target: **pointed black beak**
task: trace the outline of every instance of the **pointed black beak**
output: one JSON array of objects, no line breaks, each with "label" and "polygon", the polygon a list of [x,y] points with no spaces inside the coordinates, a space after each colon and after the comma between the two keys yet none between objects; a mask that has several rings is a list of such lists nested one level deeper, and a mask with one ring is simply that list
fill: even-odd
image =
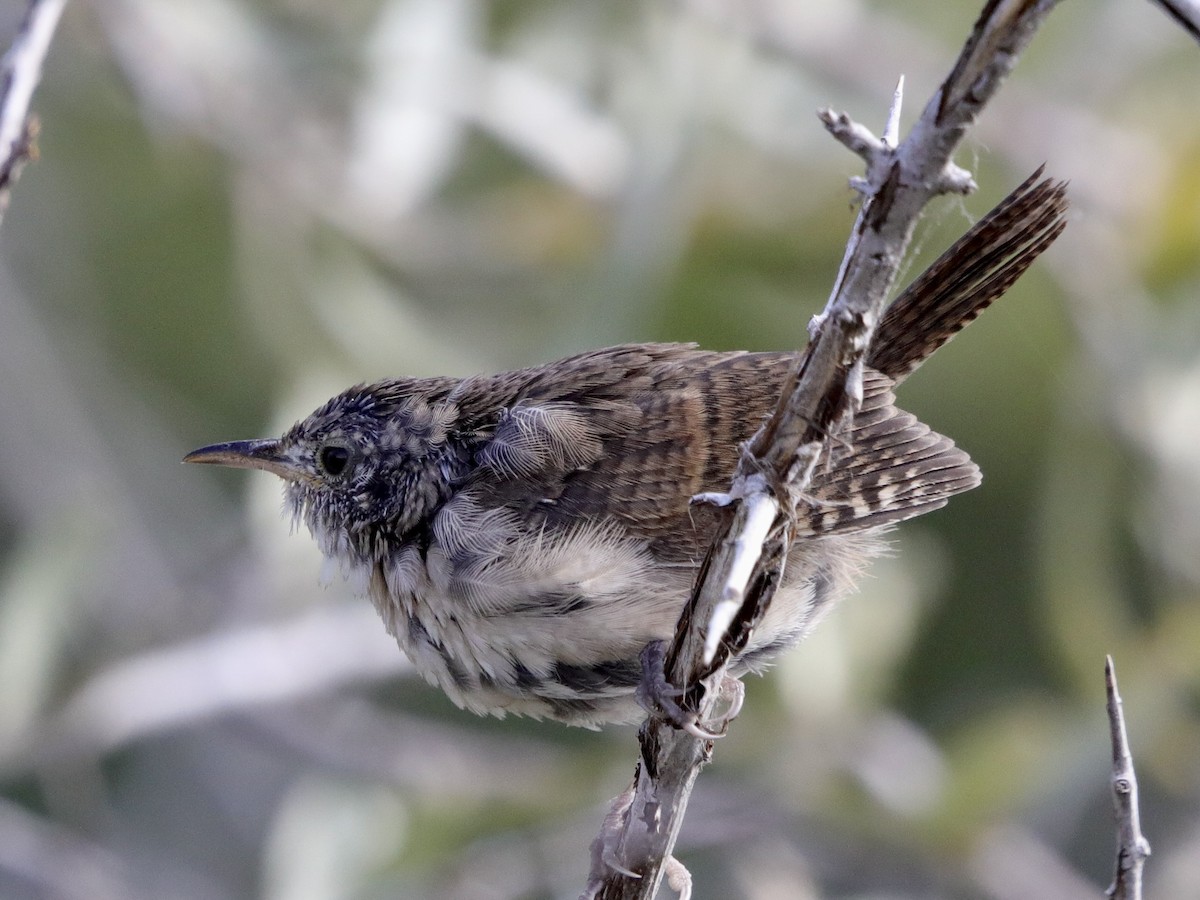
[{"label": "pointed black beak", "polygon": [[200,448],[187,454],[182,461],[186,463],[217,465],[237,468],[265,470],[285,479],[294,480],[301,476],[294,463],[281,456],[279,440],[271,439],[260,440],[238,441],[215,444]]}]

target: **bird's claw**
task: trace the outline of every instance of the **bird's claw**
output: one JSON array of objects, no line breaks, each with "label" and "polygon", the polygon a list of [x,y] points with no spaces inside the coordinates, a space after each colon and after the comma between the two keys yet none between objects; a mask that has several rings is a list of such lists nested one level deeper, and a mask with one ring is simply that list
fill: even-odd
[{"label": "bird's claw", "polygon": [[636,691],[638,703],[651,714],[660,716],[676,727],[701,740],[715,740],[725,735],[729,724],[740,712],[744,697],[744,687],[740,681],[726,674],[717,689],[720,697],[728,702],[727,708],[712,720],[717,728],[702,727],[696,714],[683,708],[677,701],[686,692],[670,683],[665,672],[666,645],[664,641],[656,640],[648,643],[641,653],[642,677]]}]

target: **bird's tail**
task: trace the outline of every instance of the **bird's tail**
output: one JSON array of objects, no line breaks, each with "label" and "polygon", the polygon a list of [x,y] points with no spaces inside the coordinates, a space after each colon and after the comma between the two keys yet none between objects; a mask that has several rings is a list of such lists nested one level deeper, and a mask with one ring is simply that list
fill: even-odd
[{"label": "bird's tail", "polygon": [[1043,177],[1042,166],[949,248],[890,304],[880,322],[866,363],[898,383],[909,375],[927,358],[971,322],[1014,283],[1063,230],[1067,206],[1066,183]]}]

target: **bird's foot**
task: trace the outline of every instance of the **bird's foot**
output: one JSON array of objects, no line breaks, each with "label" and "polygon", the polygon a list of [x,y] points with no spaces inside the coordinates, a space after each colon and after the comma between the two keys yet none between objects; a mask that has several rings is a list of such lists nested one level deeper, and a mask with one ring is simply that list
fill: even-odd
[{"label": "bird's foot", "polygon": [[744,698],[744,686],[739,680],[724,673],[717,688],[719,698],[726,703],[725,709],[702,726],[696,713],[684,709],[677,701],[685,692],[671,683],[665,674],[666,643],[658,639],[648,643],[641,653],[642,677],[636,692],[638,703],[651,714],[661,716],[678,728],[702,740],[713,740],[724,736],[729,724],[740,713]]}]

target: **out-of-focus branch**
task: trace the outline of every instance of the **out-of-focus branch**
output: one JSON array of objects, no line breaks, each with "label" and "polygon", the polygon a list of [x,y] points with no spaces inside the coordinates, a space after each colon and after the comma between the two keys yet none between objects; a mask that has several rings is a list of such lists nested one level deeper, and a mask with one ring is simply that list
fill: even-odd
[{"label": "out-of-focus branch", "polygon": [[37,121],[28,114],[33,93],[40,79],[43,62],[67,0],[32,0],[9,50],[0,62],[0,220],[7,209],[12,187],[24,163],[36,156]]},{"label": "out-of-focus branch", "polygon": [[[5,799],[0,799],[0,872],[6,872],[32,887],[33,895],[60,898],[64,900],[140,900],[154,896],[135,884],[132,878],[133,867],[117,853],[101,844],[92,842]],[[175,896],[183,897],[194,896],[189,890],[180,890]]]},{"label": "out-of-focus branch", "polygon": [[[810,331],[810,342],[784,389],[778,408],[746,447],[725,502],[723,521],[665,660],[668,680],[683,691],[679,704],[703,723],[713,716],[729,659],[745,644],[772,597],[791,538],[796,504],[809,486],[813,471],[860,400],[863,360],[923,206],[938,193],[971,191],[971,176],[950,160],[966,131],[1015,64],[1056,0],[989,0],[951,72],[929,102],[907,139],[894,148],[845,116],[820,113],[830,130],[867,160],[867,174],[859,184],[864,197],[831,298]],[[695,779],[712,752],[712,741],[651,715],[640,731],[641,758],[630,791],[613,807],[593,848],[593,867],[585,896],[611,900],[654,897],[666,872]],[[765,542],[746,539],[763,517],[764,506],[772,515]],[[720,637],[712,639],[714,612],[738,606],[733,615],[720,615]],[[888,121],[898,119],[899,92]],[[747,567],[747,554],[759,556]]]},{"label": "out-of-focus branch", "polygon": [[1141,830],[1137,779],[1129,746],[1122,701],[1119,693],[1113,660],[1110,655],[1106,660],[1105,675],[1112,750],[1112,767],[1111,785],[1117,831],[1117,850],[1114,879],[1106,894],[1113,900],[1142,900],[1142,875],[1144,863],[1151,853],[1151,847]]},{"label": "out-of-focus branch", "polygon": [[230,633],[206,636],[126,658],[93,676],[72,696],[42,732],[28,736],[20,747],[0,747],[0,775],[25,771],[36,765],[101,755],[152,734],[191,725],[206,718],[235,713],[257,705],[300,700],[350,684],[375,681],[394,676],[410,667],[395,650],[394,642],[380,631],[373,609],[348,605],[313,610],[286,622],[244,628]]}]

